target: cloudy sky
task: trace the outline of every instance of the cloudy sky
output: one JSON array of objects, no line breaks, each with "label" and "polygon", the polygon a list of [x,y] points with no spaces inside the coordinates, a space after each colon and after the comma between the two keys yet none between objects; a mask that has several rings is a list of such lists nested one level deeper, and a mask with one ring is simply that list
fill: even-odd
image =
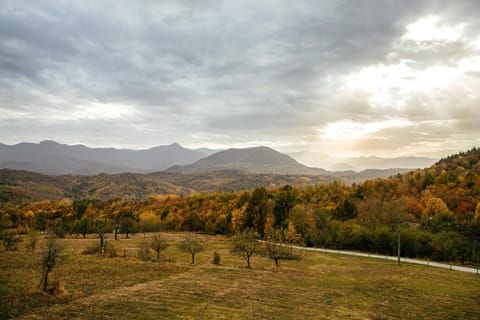
[{"label": "cloudy sky", "polygon": [[130,148],[142,148],[177,142],[185,146],[218,148],[266,145],[281,151],[311,150],[341,156],[372,155],[386,156],[409,155],[443,155],[480,145],[480,1],[403,0],[227,1],[140,0],[136,1],[52,1],[0,1],[0,143],[13,144],[23,141],[36,142],[47,139],[63,143]]}]

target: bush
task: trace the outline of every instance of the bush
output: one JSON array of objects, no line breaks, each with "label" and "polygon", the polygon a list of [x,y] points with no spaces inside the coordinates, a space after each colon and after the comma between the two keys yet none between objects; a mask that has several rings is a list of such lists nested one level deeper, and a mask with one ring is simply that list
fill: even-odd
[{"label": "bush", "polygon": [[93,255],[100,254],[101,252],[101,248],[99,244],[94,244],[89,246],[81,252],[83,253],[81,254],[88,255]]},{"label": "bush", "polygon": [[433,235],[432,243],[433,255],[433,260],[453,261],[459,258],[463,243],[462,241],[462,237],[459,233],[451,231],[443,231]]},{"label": "bush", "polygon": [[213,255],[213,261],[212,259],[213,264],[218,265],[220,265],[221,257],[219,253],[215,251]]},{"label": "bush", "polygon": [[[102,249],[100,244],[97,243],[88,247],[83,251],[82,250],[82,254],[87,255],[102,255]],[[117,257],[118,255],[118,251],[116,247],[112,244],[108,242],[105,242],[104,247],[104,256],[111,257]]]},{"label": "bush", "polygon": [[116,247],[112,244],[110,243],[106,243],[105,248],[105,256],[110,257],[117,257],[118,255],[118,251]]},{"label": "bush", "polygon": [[430,257],[432,254],[432,234],[428,232],[421,231],[416,234],[415,250],[417,258],[418,257],[423,257],[421,258]]},{"label": "bush", "polygon": [[148,261],[153,260],[152,257],[151,252],[150,245],[151,244],[144,240],[143,240],[140,245],[140,247],[138,251],[138,258],[144,261]]},{"label": "bush", "polygon": [[402,256],[411,257],[416,257],[418,256],[417,251],[416,251],[418,247],[417,240],[417,234],[413,231],[406,229],[402,229],[401,232],[401,254]]},{"label": "bush", "polygon": [[378,253],[381,254],[390,254],[394,253],[394,247],[392,247],[391,232],[385,227],[379,227],[381,228],[377,228],[374,232],[374,238],[372,246],[373,251]]}]

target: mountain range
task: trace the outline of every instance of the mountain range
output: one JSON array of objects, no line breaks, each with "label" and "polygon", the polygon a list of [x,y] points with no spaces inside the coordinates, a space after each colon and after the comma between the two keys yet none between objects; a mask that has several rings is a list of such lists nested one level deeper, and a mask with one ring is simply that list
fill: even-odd
[{"label": "mountain range", "polygon": [[102,173],[112,174],[130,172],[144,173],[164,170],[172,166],[189,164],[209,155],[200,151],[190,150],[175,143],[170,145],[156,147],[144,150],[137,150],[106,148],[89,148],[83,145],[66,145],[51,141],[43,141],[37,144],[31,143],[22,143],[12,146],[0,144],[0,168],[20,169],[40,173],[54,175],[72,174],[77,175],[90,175]]},{"label": "mountain range", "polygon": [[[379,169],[361,173],[362,178],[365,174],[370,178],[383,177],[387,174],[400,172],[391,168],[419,168],[429,164],[432,159],[426,158],[405,158],[389,159],[374,157],[358,158],[351,164],[346,164],[337,171],[328,171],[324,169],[306,166],[290,156],[267,147],[259,147],[240,149],[230,149],[221,151],[203,148],[199,149],[187,149],[176,143],[143,150],[138,150],[107,148],[90,148],[83,145],[70,145],[62,144],[52,141],[43,141],[37,144],[33,143],[21,143],[14,145],[0,144],[0,168],[24,170],[51,175],[94,175],[102,173],[110,174],[129,173],[148,173],[166,170],[170,172],[187,173],[194,173],[209,172],[219,170],[235,170],[258,174],[322,175],[345,178],[350,181],[357,181],[355,169],[359,168]],[[293,155],[301,159],[306,153]],[[325,159],[325,155],[319,155],[318,158]]]},{"label": "mountain range", "polygon": [[439,160],[435,158],[414,156],[405,157],[387,158],[374,156],[362,157],[333,157],[325,153],[313,151],[304,151],[300,152],[289,153],[289,155],[298,161],[308,166],[315,167],[320,167],[332,171],[342,171],[346,170],[359,171],[369,169],[409,168],[411,169],[424,168],[429,167]]},{"label": "mountain range", "polygon": [[141,199],[159,194],[189,194],[193,192],[207,192],[216,190],[231,191],[252,189],[257,186],[275,187],[287,184],[296,185],[312,185],[335,180],[341,180],[347,183],[358,183],[368,179],[383,178],[408,171],[410,169],[370,169],[359,172],[351,171],[328,171],[324,169],[305,166],[289,156],[267,147],[258,147],[242,149],[230,149],[217,152],[207,149],[201,151],[188,149],[176,144],[161,146],[145,150],[135,150],[104,148],[89,148],[82,145],[69,146],[50,141],[44,141],[38,144],[22,143],[12,146],[0,145],[0,168],[8,168],[0,170],[0,201],[14,201],[71,198],[84,198],[109,199],[118,197],[134,199]]}]

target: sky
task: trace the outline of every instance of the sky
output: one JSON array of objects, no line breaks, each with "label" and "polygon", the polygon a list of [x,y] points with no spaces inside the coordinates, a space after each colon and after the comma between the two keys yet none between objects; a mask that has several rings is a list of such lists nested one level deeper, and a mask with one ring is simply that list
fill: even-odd
[{"label": "sky", "polygon": [[265,145],[284,152],[305,151],[326,153],[336,156],[442,156],[480,145],[480,1],[367,0],[263,1],[140,0],[136,1],[105,0],[77,1],[44,0],[18,1],[0,0],[0,142],[7,144],[53,140],[68,144],[83,144],[93,147],[111,147],[140,149],[177,142],[187,147],[229,148]]}]

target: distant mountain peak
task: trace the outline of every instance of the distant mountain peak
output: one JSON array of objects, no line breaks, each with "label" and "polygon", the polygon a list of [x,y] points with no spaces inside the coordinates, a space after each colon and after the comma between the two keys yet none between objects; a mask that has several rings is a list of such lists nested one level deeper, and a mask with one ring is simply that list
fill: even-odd
[{"label": "distant mountain peak", "polygon": [[176,142],[173,143],[167,146],[172,147],[185,148],[183,146]]},{"label": "distant mountain peak", "polygon": [[318,175],[325,174],[326,170],[315,168],[310,168],[299,163],[288,155],[279,152],[269,147],[262,146],[257,147],[243,148],[233,148],[218,152],[206,158],[201,159],[193,164],[174,168],[169,168],[168,171],[175,172],[191,173],[196,172],[208,172],[218,170],[237,170],[255,173],[290,174],[299,174]]},{"label": "distant mountain peak", "polygon": [[57,142],[52,140],[44,140],[40,142],[39,141],[39,145],[61,145]]}]

